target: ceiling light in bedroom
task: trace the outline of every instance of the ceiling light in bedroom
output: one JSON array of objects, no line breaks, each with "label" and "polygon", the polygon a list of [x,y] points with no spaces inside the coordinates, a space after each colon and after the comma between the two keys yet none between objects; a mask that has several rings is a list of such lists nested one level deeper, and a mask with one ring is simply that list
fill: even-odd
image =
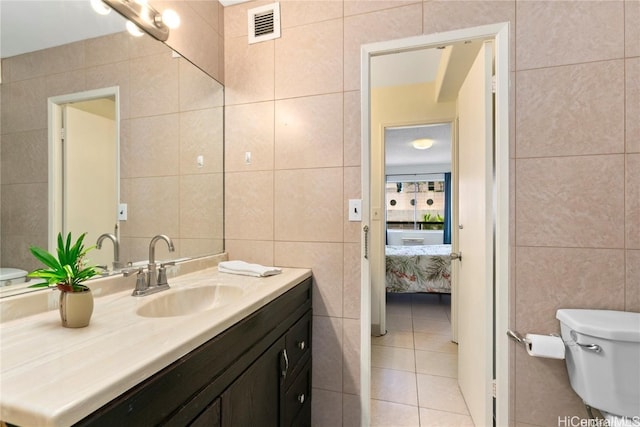
[{"label": "ceiling light in bedroom", "polygon": [[416,149],[423,150],[428,149],[432,147],[434,143],[434,141],[430,139],[417,139],[412,141],[412,146]]}]

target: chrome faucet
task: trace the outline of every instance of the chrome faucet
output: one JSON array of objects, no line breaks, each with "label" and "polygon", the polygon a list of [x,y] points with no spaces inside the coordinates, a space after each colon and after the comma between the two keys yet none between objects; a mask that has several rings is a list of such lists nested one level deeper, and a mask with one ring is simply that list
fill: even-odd
[{"label": "chrome faucet", "polygon": [[119,269],[123,267],[123,265],[119,259],[119,243],[118,239],[115,234],[109,233],[105,233],[101,235],[97,238],[96,248],[101,250],[103,240],[108,239],[112,241],[114,250],[114,259],[112,264],[114,269]]},{"label": "chrome faucet", "polygon": [[168,284],[164,283],[159,283],[157,279],[156,267],[155,260],[155,246],[156,242],[160,240],[164,240],[167,244],[170,252],[174,252],[175,248],[173,243],[171,239],[166,235],[161,234],[153,237],[151,240],[149,247],[148,270],[147,283],[148,287],[151,287],[161,285],[166,285],[168,288]]}]

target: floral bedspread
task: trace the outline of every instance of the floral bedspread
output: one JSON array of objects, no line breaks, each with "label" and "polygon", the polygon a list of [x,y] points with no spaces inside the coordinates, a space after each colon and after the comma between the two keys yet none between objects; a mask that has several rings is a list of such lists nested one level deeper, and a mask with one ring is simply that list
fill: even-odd
[{"label": "floral bedspread", "polygon": [[427,246],[386,246],[386,291],[391,292],[402,292],[407,293],[424,292],[451,293],[451,261],[449,256],[451,252],[451,245],[429,245]]}]

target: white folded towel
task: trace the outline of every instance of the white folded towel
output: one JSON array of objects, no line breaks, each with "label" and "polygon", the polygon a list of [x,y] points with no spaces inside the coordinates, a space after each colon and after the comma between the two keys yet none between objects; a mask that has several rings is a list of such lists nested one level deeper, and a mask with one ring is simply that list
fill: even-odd
[{"label": "white folded towel", "polygon": [[264,277],[279,274],[283,271],[279,267],[265,266],[257,264],[252,264],[242,261],[235,260],[233,261],[226,261],[218,263],[218,271],[225,273],[245,275],[256,277]]}]

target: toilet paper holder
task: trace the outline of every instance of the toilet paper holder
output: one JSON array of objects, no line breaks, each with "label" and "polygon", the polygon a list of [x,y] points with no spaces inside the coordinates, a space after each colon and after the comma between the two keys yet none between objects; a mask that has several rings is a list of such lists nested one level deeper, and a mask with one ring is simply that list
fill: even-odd
[{"label": "toilet paper holder", "polygon": [[[518,332],[510,329],[509,328],[506,332],[507,336],[518,343],[524,345],[526,348],[530,342]],[[559,335],[555,334],[549,334],[549,336],[559,337]]]},{"label": "toilet paper holder", "polygon": [[509,338],[515,341],[520,344],[524,345],[526,348],[527,344],[527,343],[522,335],[516,331],[512,331],[511,329],[507,329],[506,333]]}]

